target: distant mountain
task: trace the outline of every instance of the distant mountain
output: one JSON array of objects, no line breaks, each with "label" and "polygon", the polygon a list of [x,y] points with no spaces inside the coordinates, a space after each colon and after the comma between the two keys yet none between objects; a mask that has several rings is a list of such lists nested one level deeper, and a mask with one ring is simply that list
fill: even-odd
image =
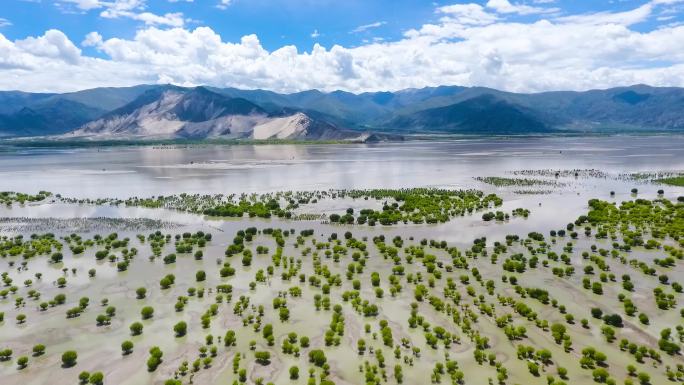
[{"label": "distant mountain", "polygon": [[14,113],[23,108],[55,95],[56,94],[38,93],[30,93],[18,91],[0,91],[0,114],[5,115]]},{"label": "distant mountain", "polygon": [[63,94],[45,93],[29,93],[17,91],[10,91],[0,92],[0,137],[7,136],[36,136],[61,134],[75,129],[88,122],[93,120],[110,111],[126,104],[147,90],[160,87],[155,85],[141,85],[141,86],[117,88],[99,88]]},{"label": "distant mountain", "polygon": [[307,111],[314,111],[319,114],[324,115],[340,123],[354,127],[358,121],[373,120],[390,112],[391,110],[375,102],[364,94],[358,95],[342,91],[335,91],[327,94],[317,90],[312,90],[289,94],[280,94],[263,90],[242,90],[230,88],[226,89],[212,89],[218,92],[233,97],[241,97],[254,102],[270,110],[277,110],[283,107]]},{"label": "distant mountain", "polygon": [[493,95],[485,94],[461,102],[446,106],[427,109],[393,119],[387,126],[402,130],[437,131],[453,133],[504,134],[508,135],[538,133],[547,133],[553,130],[548,126],[531,111],[498,98]]},{"label": "distant mountain", "polygon": [[148,90],[126,105],[114,110],[68,134],[67,137],[113,138],[201,138],[300,139],[314,140],[327,139],[363,139],[363,135],[358,132],[340,129],[330,124],[313,118],[301,112],[292,111],[288,114],[273,114],[254,103],[243,98],[226,96],[203,87],[198,87],[190,89],[171,86],[165,86]]},{"label": "distant mountain", "polygon": [[564,120],[565,125],[570,128],[581,129],[620,127],[628,127],[640,129],[677,130],[684,130],[684,88],[658,88],[642,85],[590,91],[580,93],[568,92],[538,94],[534,99],[530,99],[526,104],[540,110],[550,110],[556,107],[559,111],[558,117]]},{"label": "distant mountain", "polygon": [[[369,92],[357,94],[341,91],[327,93],[316,90],[285,94],[264,90],[242,90],[233,88],[200,87],[190,88],[167,85],[140,85],[135,87],[99,88],[64,94],[30,93],[15,91],[0,92],[0,136],[57,135],[73,131],[70,135],[200,137],[253,137],[257,126],[275,121],[266,127],[282,136],[299,137],[352,137],[369,131],[386,133],[448,133],[492,135],[499,134],[577,133],[662,132],[684,132],[684,88],[639,85],[581,92],[562,91],[527,94],[507,92],[483,87],[444,86],[402,90],[394,92]],[[274,124],[284,125],[282,130],[272,128]]]},{"label": "distant mountain", "polygon": [[60,134],[69,131],[102,115],[105,111],[76,102],[64,99],[57,99],[47,98],[31,104],[31,107],[23,107],[17,111],[6,115],[0,115],[0,137],[3,134],[7,136],[31,136]]},{"label": "distant mountain", "polygon": [[110,111],[121,107],[127,104],[148,90],[159,88],[161,86],[155,85],[137,85],[139,86],[114,88],[115,87],[97,88],[56,95],[53,98],[67,99],[91,107],[106,111]]},{"label": "distant mountain", "polygon": [[[321,117],[338,125],[350,128],[380,130],[391,133],[395,130],[418,132],[430,131],[481,134],[520,134],[550,132],[621,132],[626,130],[647,132],[660,131],[683,131],[684,125],[684,88],[636,86],[580,92],[564,91],[527,94],[507,92],[483,87],[444,86],[402,90],[395,92],[372,92],[357,94],[340,91],[325,93],[315,90],[289,94],[283,94],[262,90],[217,89],[217,92],[250,100],[271,111],[281,108],[295,108],[311,114],[316,113]],[[462,118],[463,114],[454,114],[454,110],[466,113],[463,109],[485,107],[482,103],[487,100],[496,101],[490,108],[501,107],[505,109],[491,116],[488,111],[479,116],[488,118],[465,121],[450,121],[450,117]],[[461,104],[469,100],[473,103]]]}]

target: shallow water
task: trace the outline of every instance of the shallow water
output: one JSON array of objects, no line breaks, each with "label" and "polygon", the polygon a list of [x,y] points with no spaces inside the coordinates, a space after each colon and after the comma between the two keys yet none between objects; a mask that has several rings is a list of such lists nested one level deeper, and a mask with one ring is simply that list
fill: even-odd
[{"label": "shallow water", "polygon": [[438,186],[465,187],[473,185],[473,176],[495,176],[507,171],[527,169],[598,169],[614,173],[659,170],[684,170],[684,137],[662,137],[513,138],[501,139],[470,139],[446,141],[334,145],[249,145],[227,146],[214,145],[171,148],[163,147],[115,147],[95,149],[22,149],[0,153],[0,182],[3,190],[32,192],[45,190],[71,197],[119,197],[165,195],[184,192],[199,193],[264,192],[270,191],[394,187]]},{"label": "shallow water", "polygon": [[[441,239],[462,244],[470,243],[476,237],[498,238],[510,234],[524,235],[531,231],[547,232],[551,228],[559,229],[585,211],[588,199],[600,198],[617,202],[635,198],[629,191],[634,187],[639,187],[639,196],[653,197],[660,188],[665,189],[665,197],[672,199],[684,194],[684,188],[639,183],[633,180],[615,177],[622,173],[684,170],[684,137],[602,137],[559,138],[466,139],[450,141],[336,145],[272,145],[161,147],[115,147],[100,149],[25,149],[0,154],[0,190],[31,192],[46,190],[69,197],[117,197],[167,195],[182,193],[226,193],[317,190],[337,188],[395,188],[425,186],[441,186],[453,188],[473,188],[496,193],[504,198],[504,206],[496,209],[508,212],[519,207],[530,209],[532,213],[528,219],[515,218],[503,223],[483,222],[479,213],[455,219],[445,224],[366,228],[369,234],[399,235]],[[131,207],[64,204],[31,204],[22,206],[0,207],[0,217],[57,218],[87,217],[146,218],[166,221],[196,229],[220,229],[231,233],[249,224],[288,228],[337,228],[314,221],[293,221],[253,219],[233,220],[214,219],[170,210]],[[535,177],[511,175],[514,171],[542,169],[565,170],[598,170],[613,177],[559,177],[557,187],[537,186],[529,189],[550,190],[548,194],[515,194],[521,187],[497,187],[477,181],[474,177],[497,176],[521,178]],[[380,202],[344,199],[335,199],[301,207],[297,213],[342,213],[347,208],[380,207]]]}]

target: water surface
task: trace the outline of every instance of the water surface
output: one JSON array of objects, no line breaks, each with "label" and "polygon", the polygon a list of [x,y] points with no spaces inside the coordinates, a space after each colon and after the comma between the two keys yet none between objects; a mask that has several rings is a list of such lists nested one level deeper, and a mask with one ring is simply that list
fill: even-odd
[{"label": "water surface", "polygon": [[425,186],[469,187],[473,185],[473,176],[497,176],[509,171],[528,169],[600,169],[607,172],[628,172],[684,169],[684,136],[661,137],[586,137],[479,139],[419,142],[331,145],[219,145],[164,147],[149,146],[70,149],[22,149],[0,153],[0,178],[2,190],[33,192],[46,190],[72,197],[118,197],[166,195],[183,192],[204,193],[259,192],[292,190],[311,190],[335,188],[391,188]]}]

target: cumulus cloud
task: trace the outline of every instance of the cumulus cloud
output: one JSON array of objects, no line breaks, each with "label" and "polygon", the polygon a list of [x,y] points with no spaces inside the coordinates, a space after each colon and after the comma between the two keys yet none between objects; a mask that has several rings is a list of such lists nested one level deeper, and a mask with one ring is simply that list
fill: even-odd
[{"label": "cumulus cloud", "polygon": [[62,31],[52,29],[47,31],[43,36],[37,37],[30,37],[15,42],[15,47],[26,53],[37,57],[53,59],[58,61],[62,61],[69,64],[78,64],[81,56],[81,50],[74,45]]},{"label": "cumulus cloud", "polygon": [[660,86],[684,86],[684,25],[661,25],[650,30],[636,29],[631,26],[639,20],[655,19],[662,7],[673,4],[676,0],[656,0],[626,12],[584,14],[559,17],[542,14],[539,19],[527,22],[512,21],[499,11],[479,4],[457,4],[436,8],[437,21],[406,32],[401,39],[394,41],[374,41],[352,48],[335,45],[327,48],[317,43],[305,51],[289,44],[274,50],[264,48],[257,35],[246,35],[236,42],[227,41],[209,27],[188,29],[181,26],[167,28],[151,25],[141,29],[131,38],[104,37],[97,32],[90,32],[80,44],[100,50],[100,58],[85,56],[61,31],[51,30],[41,36],[11,41],[0,33],[0,88],[39,91],[62,91],[101,86],[120,86],[154,82],[187,85],[205,84],[222,87],[262,88],[285,92],[309,89],[362,91],[385,90],[452,84],[471,86],[488,86],[512,91],[579,90],[642,83]]},{"label": "cumulus cloud", "polygon": [[82,42],[81,45],[85,47],[96,47],[101,45],[103,41],[103,38],[98,32],[94,31],[89,33],[88,33],[85,38]]}]

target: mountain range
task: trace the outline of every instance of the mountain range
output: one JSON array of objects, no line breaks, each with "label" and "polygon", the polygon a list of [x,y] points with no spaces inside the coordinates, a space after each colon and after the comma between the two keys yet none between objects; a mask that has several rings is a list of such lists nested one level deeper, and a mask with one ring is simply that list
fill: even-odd
[{"label": "mountain range", "polygon": [[287,94],[264,90],[206,87],[182,87],[170,85],[141,85],[121,88],[98,88],[69,93],[29,93],[17,91],[0,91],[0,137],[103,138],[200,138],[340,140],[374,140],[400,137],[411,134],[472,134],[491,135],[642,132],[684,132],[684,88],[639,85],[581,92],[563,91],[525,94],[480,87],[443,86],[387,92],[352,93],[343,91],[325,92],[313,90]]}]

